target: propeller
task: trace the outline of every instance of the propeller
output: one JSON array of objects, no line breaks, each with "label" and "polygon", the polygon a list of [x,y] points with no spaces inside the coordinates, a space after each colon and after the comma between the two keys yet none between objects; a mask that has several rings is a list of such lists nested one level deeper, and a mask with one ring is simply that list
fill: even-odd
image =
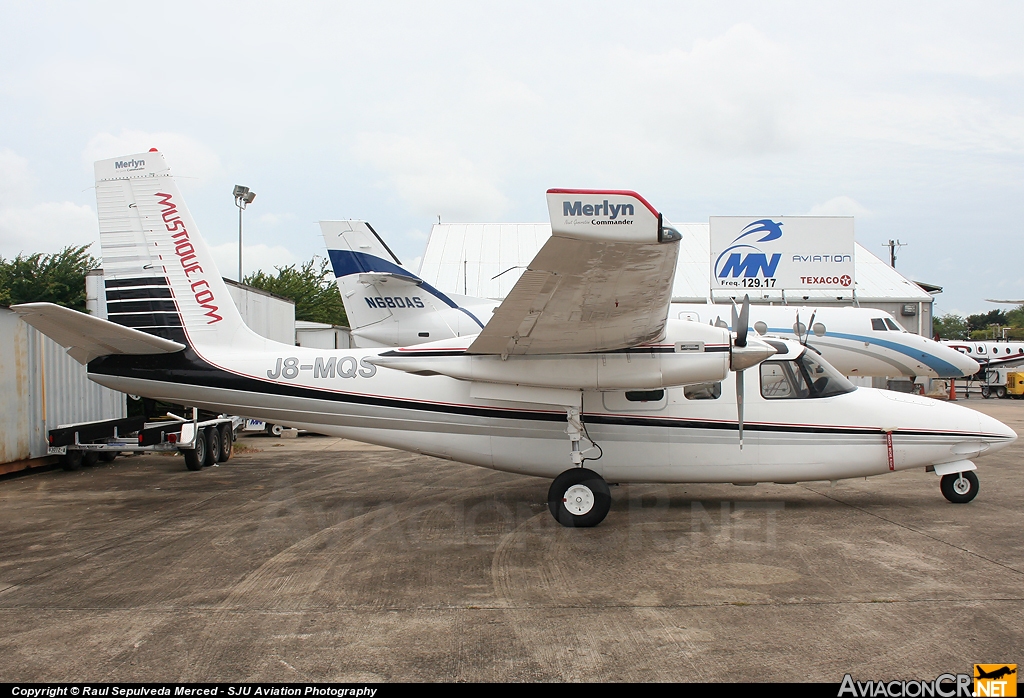
[{"label": "propeller", "polygon": [[744,370],[757,364],[776,353],[775,349],[766,343],[756,339],[748,341],[750,300],[747,294],[744,299],[742,309],[737,307],[734,299],[732,309],[732,325],[735,335],[731,349],[731,357],[730,366],[736,373],[736,388],[739,444],[741,451],[743,447],[744,405]]}]

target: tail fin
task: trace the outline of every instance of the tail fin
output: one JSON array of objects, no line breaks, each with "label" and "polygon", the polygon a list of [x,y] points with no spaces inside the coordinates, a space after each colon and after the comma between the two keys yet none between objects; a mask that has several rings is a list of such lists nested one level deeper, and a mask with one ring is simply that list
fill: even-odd
[{"label": "tail fin", "polygon": [[493,307],[493,302],[444,294],[401,266],[399,261],[370,225],[363,221],[321,221],[322,231],[353,335],[362,346],[402,346],[445,338],[479,333],[483,326],[474,310],[464,306],[483,303]]},{"label": "tail fin", "polygon": [[191,345],[219,345],[255,342],[260,339],[246,327],[188,210],[161,153],[154,151],[95,162],[96,191],[108,315],[110,321],[164,338]]}]

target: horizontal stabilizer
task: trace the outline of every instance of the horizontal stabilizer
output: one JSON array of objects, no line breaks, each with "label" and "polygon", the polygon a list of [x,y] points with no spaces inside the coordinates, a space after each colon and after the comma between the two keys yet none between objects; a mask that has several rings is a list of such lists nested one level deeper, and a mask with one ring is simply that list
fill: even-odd
[{"label": "horizontal stabilizer", "polygon": [[78,362],[84,364],[101,356],[117,354],[140,355],[174,353],[185,349],[185,345],[83,313],[50,303],[28,303],[11,306],[11,309],[20,315],[24,321],[67,349],[67,353]]}]

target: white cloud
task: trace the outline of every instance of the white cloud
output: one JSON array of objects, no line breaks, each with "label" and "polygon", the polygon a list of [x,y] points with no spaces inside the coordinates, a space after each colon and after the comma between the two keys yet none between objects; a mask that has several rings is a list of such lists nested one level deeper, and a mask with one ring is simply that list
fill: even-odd
[{"label": "white cloud", "polygon": [[425,141],[399,135],[378,133],[363,133],[358,136],[353,152],[358,159],[385,173],[387,177],[387,186],[393,187],[415,215],[433,217],[440,214],[447,220],[471,221],[496,219],[507,208],[508,200],[471,161],[451,149],[442,148]]},{"label": "white cloud", "polygon": [[864,217],[870,215],[870,211],[852,198],[847,196],[838,196],[816,205],[812,206],[806,215],[813,216],[845,216]]},{"label": "white cloud", "polygon": [[201,183],[224,174],[220,159],[214,151],[198,141],[186,135],[169,132],[148,132],[133,130],[123,130],[116,136],[109,133],[99,133],[90,140],[82,155],[92,173],[92,163],[98,160],[148,151],[155,147],[166,156],[176,178],[184,180],[197,180]]},{"label": "white cloud", "polygon": [[0,207],[15,205],[25,202],[30,198],[37,182],[35,177],[31,173],[27,159],[18,155],[9,149],[1,149],[0,154]]},{"label": "white cloud", "polygon": [[[31,170],[29,160],[8,149],[0,150],[0,256],[9,258],[19,254],[52,253],[70,245],[82,245],[98,241],[98,228],[96,215],[91,207],[67,202],[38,202],[35,194],[37,179]],[[92,255],[99,256],[98,244],[91,249]]]},{"label": "white cloud", "polygon": [[29,254],[38,252],[53,253],[67,246],[95,243],[90,251],[95,257],[100,255],[98,240],[98,221],[95,213],[90,206],[79,206],[69,202],[47,202],[28,207],[12,207],[0,208],[0,256],[11,257],[23,252]]},{"label": "white cloud", "polygon": [[[280,245],[270,246],[261,243],[252,245],[245,243],[243,251],[243,276],[249,275],[260,270],[272,275],[277,267],[282,267],[297,263],[297,259],[289,249]],[[238,250],[237,243],[225,243],[214,246],[210,246],[210,250],[221,276],[236,280],[238,267]]]},{"label": "white cloud", "polygon": [[[790,149],[795,143],[799,110],[795,104],[800,73],[784,47],[771,41],[750,24],[739,24],[709,40],[696,40],[689,52],[676,48],[657,53],[640,53],[621,48],[612,53],[613,68],[611,85],[617,86],[600,102],[602,110],[618,110],[625,125],[635,121],[638,114],[644,115],[648,135],[671,147],[681,147],[731,155],[756,155]],[[623,129],[632,139],[638,135]]]}]

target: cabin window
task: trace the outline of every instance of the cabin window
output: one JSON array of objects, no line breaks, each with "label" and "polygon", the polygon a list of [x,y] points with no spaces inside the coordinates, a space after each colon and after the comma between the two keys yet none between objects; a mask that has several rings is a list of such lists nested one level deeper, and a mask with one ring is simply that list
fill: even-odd
[{"label": "cabin window", "polygon": [[760,364],[761,394],[767,399],[801,399],[830,397],[855,390],[855,386],[828,364],[818,360],[814,355],[805,351],[800,357],[790,361],[766,361]]},{"label": "cabin window", "polygon": [[626,399],[631,402],[660,402],[664,397],[664,392],[663,388],[658,390],[638,391],[626,391],[625,394]]},{"label": "cabin window", "polygon": [[711,383],[702,383],[693,385],[685,386],[683,390],[685,398],[689,400],[709,400],[718,399],[721,395],[722,391],[721,382],[715,382]]},{"label": "cabin window", "polygon": [[878,331],[886,331],[887,329],[883,319],[881,318],[875,318],[871,320],[872,329]]},{"label": "cabin window", "polygon": [[897,331],[902,331],[902,328],[890,318],[885,318],[885,323],[890,330]]}]

